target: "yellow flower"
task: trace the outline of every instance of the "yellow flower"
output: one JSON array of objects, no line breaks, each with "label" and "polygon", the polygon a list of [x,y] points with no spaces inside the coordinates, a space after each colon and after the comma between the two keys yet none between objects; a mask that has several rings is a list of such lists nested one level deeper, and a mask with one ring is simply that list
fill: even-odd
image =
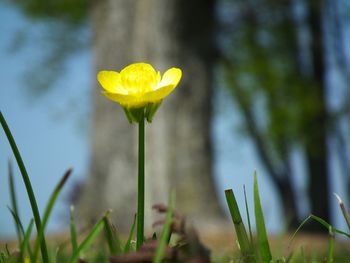
[{"label": "yellow flower", "polygon": [[120,73],[113,71],[100,71],[97,76],[98,81],[104,89],[102,92],[107,98],[118,103],[125,108],[141,108],[146,106],[149,104],[158,104],[175,89],[181,78],[182,74],[181,70],[177,68],[171,68],[164,73],[163,77],[161,77],[160,72],[157,73],[151,65],[146,63],[135,63],[124,68]]}]

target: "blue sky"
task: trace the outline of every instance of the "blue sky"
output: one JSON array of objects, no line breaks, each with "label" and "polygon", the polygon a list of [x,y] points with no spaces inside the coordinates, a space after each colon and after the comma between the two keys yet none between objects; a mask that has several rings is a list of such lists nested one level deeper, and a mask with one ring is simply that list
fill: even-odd
[{"label": "blue sky", "polygon": [[[16,140],[27,168],[38,202],[39,208],[42,212],[49,196],[56,184],[67,168],[73,167],[74,171],[53,213],[49,226],[49,231],[57,231],[63,229],[68,219],[68,204],[65,200],[66,193],[75,181],[83,179],[88,170],[89,152],[88,138],[89,134],[90,88],[94,86],[95,79],[93,75],[91,54],[89,50],[83,51],[68,61],[68,71],[61,78],[51,92],[39,98],[28,96],[28,88],[25,83],[23,75],[31,66],[38,63],[37,58],[42,55],[42,47],[39,42],[31,42],[17,52],[9,52],[19,30],[30,30],[31,33],[40,34],[41,24],[28,21],[14,8],[0,4],[0,16],[3,20],[0,24],[0,75],[1,82],[0,91],[0,109],[6,118]],[[251,143],[238,130],[240,123],[240,119],[234,106],[225,90],[218,88],[215,97],[216,102],[215,115],[213,126],[213,137],[215,144],[215,172],[217,180],[217,186],[222,203],[224,199],[224,188],[234,188],[239,204],[243,207],[243,185],[246,185],[249,203],[252,204],[252,191],[253,175],[254,168],[258,171],[262,201],[268,229],[272,231],[276,231],[282,228],[277,197],[255,155]],[[9,158],[13,160],[16,184],[21,217],[26,225],[31,217],[31,210],[23,184],[5,135],[0,130],[0,237],[8,237],[15,233],[12,219],[6,207],[10,203],[7,183],[7,163]],[[302,178],[302,166],[299,155],[295,153],[295,162],[300,163],[297,181],[299,187],[305,187]],[[299,191],[299,200],[304,200],[303,192]]]},{"label": "blue sky", "polygon": [[[86,172],[88,161],[88,131],[81,128],[78,124],[78,117],[76,112],[65,111],[64,108],[69,106],[75,100],[80,99],[79,111],[87,118],[89,107],[89,93],[91,82],[89,78],[91,69],[90,55],[87,51],[69,62],[69,73],[65,74],[55,88],[48,94],[42,97],[28,96],[29,92],[25,85],[24,74],[36,61],[41,54],[41,47],[31,42],[17,52],[10,51],[12,45],[19,30],[29,29],[35,33],[39,33],[40,25],[32,24],[25,20],[17,10],[8,6],[0,5],[0,16],[2,20],[0,27],[1,34],[0,39],[0,75],[1,79],[0,96],[0,108],[12,131],[21,152],[31,180],[37,199],[39,208],[42,212],[47,200],[54,187],[67,168],[74,167],[74,172],[65,188],[69,189],[73,182],[80,179]],[[7,236],[14,233],[12,220],[6,207],[9,203],[7,184],[7,164],[9,158],[13,160],[20,213],[24,222],[28,222],[31,215],[30,207],[22,181],[11,151],[5,136],[1,130],[0,138],[0,234]],[[64,198],[61,198],[54,212],[49,229],[58,229],[62,220],[68,210],[64,206]]]}]

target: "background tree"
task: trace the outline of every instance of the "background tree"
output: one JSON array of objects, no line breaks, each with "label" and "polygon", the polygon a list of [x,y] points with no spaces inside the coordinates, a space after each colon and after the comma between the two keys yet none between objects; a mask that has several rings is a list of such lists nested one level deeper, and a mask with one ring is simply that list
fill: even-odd
[{"label": "background tree", "polygon": [[331,175],[329,164],[330,160],[328,142],[329,138],[334,135],[333,128],[340,120],[339,116],[343,116],[344,110],[340,115],[338,110],[333,112],[327,105],[327,94],[328,86],[326,76],[328,68],[326,44],[330,39],[335,42],[342,41],[341,36],[325,34],[326,11],[333,2],[307,0],[301,1],[250,0],[252,1],[225,1],[233,12],[232,20],[228,21],[230,30],[223,49],[223,68],[225,77],[228,81],[228,86],[243,116],[247,132],[253,141],[257,152],[280,196],[285,214],[293,229],[299,222],[299,207],[296,196],[300,191],[294,188],[295,174],[291,155],[296,149],[304,156],[308,186],[307,196],[309,197],[310,211],[327,221],[331,221],[329,200]]},{"label": "background tree", "polygon": [[[211,150],[209,133],[211,114],[210,102],[213,55],[212,29],[213,25],[213,1],[194,1],[190,4],[183,1],[96,1],[93,7],[92,21],[94,29],[93,43],[97,70],[120,68],[135,61],[148,61],[163,71],[172,66],[178,66],[183,69],[184,76],[177,93],[173,94],[162,107],[151,125],[146,127],[147,140],[146,181],[146,211],[151,209],[151,204],[161,201],[165,202],[170,188],[175,187],[177,191],[177,203],[180,210],[198,219],[219,214],[218,205],[210,193],[215,193],[211,169]],[[122,109],[102,98],[97,87],[94,91],[94,106],[92,132],[92,158],[91,171],[81,204],[83,208],[84,218],[97,216],[108,207],[122,209],[123,213],[117,213],[117,223],[126,230],[135,211],[136,173],[136,143],[135,128],[127,123]],[[193,187],[200,181],[202,187]]]},{"label": "background tree", "polygon": [[[140,0],[124,1],[106,0],[92,1],[89,6],[86,1],[53,1],[47,2],[33,0],[27,1],[18,0],[16,3],[32,17],[70,24],[70,30],[78,30],[89,18],[92,28],[92,45],[95,61],[95,72],[102,69],[118,70],[130,63],[146,60],[162,71],[172,66],[182,67],[184,75],[179,89],[164,103],[152,124],[146,128],[147,143],[146,148],[146,183],[146,211],[150,210],[151,203],[166,201],[169,189],[175,187],[177,191],[177,206],[181,211],[199,221],[204,217],[206,223],[221,217],[221,213],[215,194],[214,182],[212,176],[210,131],[211,109],[212,74],[214,55],[213,31],[214,23],[214,0],[198,1],[173,0],[169,1],[153,0]],[[106,101],[99,93],[100,89],[95,80],[93,92],[93,116],[91,128],[91,143],[92,147],[91,165],[86,183],[84,183],[78,205],[78,210],[83,218],[93,220],[108,208],[113,207],[115,223],[123,230],[128,230],[136,209],[136,162],[135,127],[129,125],[121,109],[116,104]],[[89,11],[91,15],[87,18]]]},{"label": "background tree", "polygon": [[[281,198],[285,215],[293,228],[299,223],[300,209],[297,196],[303,191],[295,188],[295,168],[292,156],[296,151],[303,157],[311,212],[330,221],[329,201],[331,173],[329,165],[330,160],[331,142],[336,145],[337,155],[342,164],[344,178],[350,186],[349,159],[349,107],[350,89],[344,89],[336,107],[331,107],[327,95],[333,86],[326,79],[333,62],[345,82],[349,81],[350,69],[345,48],[348,3],[344,1],[318,0],[279,1],[275,0],[223,0],[219,1],[149,0],[116,1],[108,0],[92,1],[89,6],[86,0],[72,1],[61,1],[15,0],[30,17],[49,20],[51,26],[66,25],[71,34],[64,34],[63,42],[72,50],[80,49],[82,42],[71,43],[72,35],[89,21],[93,29],[92,45],[95,55],[96,69],[119,69],[131,62],[147,60],[162,70],[170,66],[181,66],[185,73],[181,86],[164,105],[151,126],[147,127],[148,145],[147,175],[150,183],[157,182],[157,187],[148,184],[148,203],[164,199],[169,185],[176,185],[179,190],[178,205],[186,214],[190,211],[197,217],[201,217],[203,211],[211,211],[221,217],[216,201],[212,203],[213,182],[211,176],[211,146],[209,141],[211,82],[214,57],[214,7],[220,7],[219,17],[223,20],[219,42],[221,48],[223,76],[242,114],[247,132],[253,140],[258,154]],[[132,199],[135,185],[134,166],[135,159],[134,130],[126,122],[116,105],[105,101],[98,94],[98,88],[94,88],[94,109],[92,131],[92,143],[93,153],[89,179],[84,187],[81,204],[93,204],[92,208],[82,205],[81,211],[87,219],[97,217],[103,209],[122,199],[119,205],[129,217],[125,217],[129,225],[131,214],[135,211]],[[51,62],[60,62],[63,56],[57,56]],[[124,190],[118,193],[119,198],[113,197],[117,189]],[[125,227],[119,218],[119,225]]]}]

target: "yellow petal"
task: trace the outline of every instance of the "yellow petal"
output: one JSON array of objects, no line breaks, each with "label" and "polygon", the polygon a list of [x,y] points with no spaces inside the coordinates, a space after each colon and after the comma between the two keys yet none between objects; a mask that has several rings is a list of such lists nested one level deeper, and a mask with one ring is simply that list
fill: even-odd
[{"label": "yellow petal", "polygon": [[130,65],[123,69],[120,73],[112,71],[100,71],[97,77],[99,82],[102,86],[104,88],[103,95],[127,108],[140,108],[150,104],[154,104],[159,103],[176,88],[182,76],[181,70],[177,68],[171,68],[165,72],[161,79],[160,72],[156,73],[151,65],[144,63],[136,63]]},{"label": "yellow petal", "polygon": [[149,64],[145,63],[134,63],[124,68],[120,73],[120,77],[121,85],[131,93],[141,95],[148,91],[149,91],[155,88],[159,82],[157,74],[153,67]]},{"label": "yellow petal", "polygon": [[136,108],[145,106],[147,104],[147,100],[146,102],[143,97],[141,97],[133,95],[127,95],[102,91],[102,94],[107,97],[107,98],[120,104],[121,106],[131,108]]},{"label": "yellow petal", "polygon": [[120,75],[118,72],[112,71],[100,71],[97,76],[97,78],[102,87],[108,92],[113,93],[128,94],[127,90],[123,88],[120,84]]},{"label": "yellow petal", "polygon": [[149,102],[150,103],[156,103],[160,101],[170,94],[176,87],[179,82],[181,78],[182,74],[181,70],[177,68],[171,68],[164,73],[163,77],[155,90],[145,93],[143,97],[145,101]]},{"label": "yellow petal", "polygon": [[156,89],[159,89],[166,86],[173,85],[174,87],[175,88],[179,82],[182,76],[182,71],[178,68],[169,68],[164,74],[159,84],[158,84]]},{"label": "yellow petal", "polygon": [[162,100],[167,96],[174,90],[176,86],[174,85],[169,85],[157,89],[153,91],[147,92],[148,93],[144,94],[143,99],[149,103],[157,103]]}]

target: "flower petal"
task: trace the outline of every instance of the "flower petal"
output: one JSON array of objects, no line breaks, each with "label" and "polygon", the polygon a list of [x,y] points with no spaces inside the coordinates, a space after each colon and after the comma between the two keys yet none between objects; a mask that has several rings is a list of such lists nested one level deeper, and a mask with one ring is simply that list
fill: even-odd
[{"label": "flower petal", "polygon": [[159,78],[154,68],[150,64],[144,63],[135,63],[128,66],[121,70],[120,75],[121,86],[122,86],[127,90],[129,94],[132,93],[136,95],[141,95],[148,91],[155,89],[159,82]]},{"label": "flower petal", "polygon": [[157,103],[164,99],[167,96],[175,89],[176,85],[167,85],[169,86],[164,86],[153,91],[148,92],[144,94],[143,99],[149,103]]},{"label": "flower petal", "polygon": [[166,86],[173,85],[174,87],[175,88],[179,82],[182,76],[182,71],[178,68],[169,68],[164,74],[161,80],[157,86],[156,90]]},{"label": "flower petal", "polygon": [[145,106],[147,104],[147,100],[146,102],[143,97],[141,97],[133,95],[128,95],[116,93],[112,93],[104,91],[102,91],[102,94],[109,99],[118,103],[122,106],[124,107],[131,108],[137,108]]},{"label": "flower petal", "polygon": [[100,71],[97,76],[97,78],[102,87],[108,92],[112,93],[127,94],[128,94],[127,90],[120,85],[120,75],[118,72],[112,71]]}]

